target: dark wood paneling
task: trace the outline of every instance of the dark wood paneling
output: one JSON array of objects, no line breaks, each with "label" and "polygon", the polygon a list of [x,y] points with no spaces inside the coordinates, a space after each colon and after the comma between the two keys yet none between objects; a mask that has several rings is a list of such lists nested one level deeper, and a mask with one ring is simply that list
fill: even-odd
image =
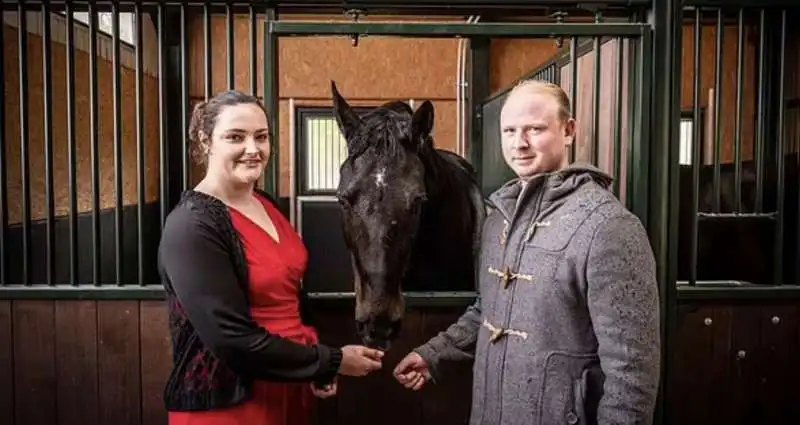
[{"label": "dark wood paneling", "polygon": [[11,342],[13,337],[12,324],[12,313],[11,308],[12,302],[3,300],[0,300],[0,384],[0,416],[0,424],[12,424],[14,421],[14,401],[13,372],[14,368],[13,361],[13,345]]},{"label": "dark wood paneling", "polygon": [[800,306],[779,303],[750,304],[709,303],[684,305],[680,309],[675,368],[669,374],[676,396],[673,411],[674,423],[683,425],[740,424],[800,424],[800,409],[797,404],[800,392],[796,384],[798,373],[796,362],[800,340],[798,321]]},{"label": "dark wood paneling", "polygon": [[[163,301],[64,301],[0,300],[0,425],[92,425],[96,424],[133,425],[166,425],[167,415],[162,402],[162,391],[171,366],[171,349],[167,327],[169,321]],[[377,417],[391,425],[420,424],[454,425],[466,423],[469,410],[471,364],[464,363],[447,367],[447,379],[417,392],[406,390],[391,377],[392,369],[407,352],[450,324],[463,311],[463,307],[410,309],[399,340],[385,358],[384,369],[364,378],[341,377],[338,397],[319,401],[315,410],[315,424],[372,424]],[[323,343],[339,346],[358,342],[350,304],[326,305],[315,304],[315,324]]]},{"label": "dark wood paneling", "polygon": [[70,302],[55,302],[57,375],[56,379],[59,423],[93,425],[99,425],[98,415],[99,401],[98,394],[98,377],[97,304],[93,301],[72,301]]}]

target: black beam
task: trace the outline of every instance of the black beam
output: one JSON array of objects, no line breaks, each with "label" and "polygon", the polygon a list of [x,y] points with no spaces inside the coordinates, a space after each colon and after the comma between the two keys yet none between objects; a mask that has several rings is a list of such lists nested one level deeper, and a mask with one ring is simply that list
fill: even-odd
[{"label": "black beam", "polygon": [[166,180],[165,185],[166,193],[161,193],[167,214],[179,201],[183,188],[183,183],[181,177],[184,173],[184,158],[188,153],[183,148],[187,128],[183,126],[181,114],[185,108],[182,86],[183,73],[181,59],[181,12],[170,8],[162,8],[165,18],[164,28],[158,30],[163,31],[164,74],[162,80],[165,92],[162,116],[165,126],[165,139],[161,140],[166,160],[166,170],[161,174]]},{"label": "black beam", "polygon": [[551,23],[480,23],[426,24],[344,23],[317,23],[272,21],[268,23],[268,32],[281,36],[315,36],[332,35],[351,36],[355,34],[363,36],[385,36],[443,38],[484,36],[495,38],[533,38],[567,36],[637,36],[650,29],[648,25],[635,23]]},{"label": "black beam", "polygon": [[714,7],[720,7],[726,9],[735,9],[741,7],[766,8],[777,7],[795,7],[799,4],[797,0],[685,0],[682,5],[687,6]]},{"label": "black beam", "polygon": [[[491,61],[491,54],[490,49],[491,39],[487,37],[476,37],[470,40],[470,49],[469,62],[470,66],[468,79],[469,83],[469,92],[468,109],[470,118],[468,144],[466,155],[475,168],[477,181],[482,182],[482,152],[487,141],[483,140],[483,104],[489,97],[491,93],[490,81]],[[487,143],[496,142],[492,140]]]},{"label": "black beam", "polygon": [[672,367],[674,362],[673,345],[677,331],[676,313],[677,247],[678,223],[677,217],[679,144],[675,142],[679,133],[682,41],[682,26],[680,21],[682,14],[682,0],[655,0],[648,17],[653,27],[653,62],[651,86],[652,118],[649,134],[650,138],[649,175],[650,200],[647,212],[648,219],[647,226],[657,265],[657,278],[660,290],[661,340],[661,374],[655,424],[672,424]]},{"label": "black beam", "polygon": [[[387,9],[406,10],[411,9],[472,10],[504,8],[511,10],[516,9],[579,8],[629,8],[633,6],[646,6],[650,4],[651,0],[549,0],[534,2],[527,0],[502,0],[495,2],[484,0],[464,0],[457,2],[451,2],[440,0],[347,0],[302,0],[280,1],[234,1],[211,1],[212,6],[220,6],[224,8],[226,4],[235,7],[254,5],[277,9],[280,11],[291,10],[303,11],[307,13],[315,13],[321,9],[336,9],[340,10],[355,9]],[[118,0],[117,3],[123,12],[132,11],[135,3],[139,2],[143,7],[161,5],[169,6],[182,5],[203,5],[201,0]],[[3,0],[2,5],[15,11],[18,0]],[[39,8],[46,0],[27,0],[27,7]],[[99,11],[110,10],[110,2],[103,2],[97,1],[97,7]],[[74,10],[79,11],[87,6],[86,2],[74,2]],[[51,1],[54,7],[59,7],[63,2]]]}]

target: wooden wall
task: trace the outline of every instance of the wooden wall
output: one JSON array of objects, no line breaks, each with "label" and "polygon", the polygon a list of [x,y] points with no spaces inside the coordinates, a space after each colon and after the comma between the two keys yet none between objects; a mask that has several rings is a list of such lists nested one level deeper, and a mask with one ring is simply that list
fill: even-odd
[{"label": "wooden wall", "polygon": [[[42,13],[28,12],[27,17],[27,67],[23,80],[27,85],[28,148],[30,173],[27,182],[31,197],[31,219],[45,219],[47,211],[45,184],[45,130]],[[68,147],[66,24],[63,15],[51,13],[51,69],[52,143],[55,216],[67,215],[69,194],[68,177]],[[17,13],[3,12],[3,56],[5,141],[7,194],[9,200],[20,199],[22,186],[21,166],[20,89],[20,70]],[[87,212],[92,210],[90,116],[89,44],[88,28],[78,23],[75,27],[75,83],[74,87],[78,212]],[[115,201],[113,78],[111,37],[101,34],[98,38],[97,77],[100,208],[112,208]],[[145,200],[149,203],[158,200],[159,156],[159,128],[156,30],[151,21],[145,20],[143,24],[143,43],[145,54],[145,71],[142,88],[144,103]],[[123,205],[135,204],[137,195],[136,170],[136,93],[134,49],[128,45],[121,47],[120,86],[121,136],[123,192]],[[8,224],[20,223],[22,212],[19,201],[8,204]]]},{"label": "wooden wall", "polygon": [[[162,400],[164,384],[170,370],[170,349],[165,305],[160,301],[0,301],[0,425],[95,425],[112,423],[118,425],[166,425],[166,415]],[[428,424],[445,425],[466,423],[470,407],[471,364],[446,366],[447,379],[437,385],[430,385],[420,392],[408,391],[391,377],[391,370],[408,351],[451,323],[464,308],[415,309],[408,314],[400,339],[384,360],[384,369],[364,378],[341,378],[339,396],[317,403],[315,424],[372,424],[377,417],[389,424]],[[356,342],[352,320],[352,306],[322,307],[315,311],[325,320],[318,320],[317,326],[322,342],[338,346]]]},{"label": "wooden wall", "polygon": [[[456,151],[458,40],[452,39],[362,37],[355,48],[347,37],[281,37],[278,42],[279,60],[280,195],[289,197],[291,179],[290,132],[290,98],[296,107],[313,106],[331,106],[330,81],[335,81],[341,93],[355,106],[375,106],[390,100],[431,100],[435,108],[434,136],[436,147]],[[492,41],[490,88],[493,94],[500,91],[551,58],[557,49],[553,40],[505,39]],[[192,15],[189,20],[189,97],[194,102],[205,98],[203,15]],[[236,89],[249,91],[249,16],[239,16],[234,19],[234,69]],[[223,15],[212,18],[212,50],[219,53],[212,55],[212,93],[227,89],[227,53],[218,49],[225,49],[227,21]],[[365,22],[464,22],[455,18],[431,16],[422,18],[409,16],[375,17],[366,16],[359,20]],[[258,87],[263,87],[263,26],[259,25],[257,31],[257,57]],[[344,21],[342,16],[298,16],[282,15],[281,20],[326,21]],[[192,170],[192,181],[199,181],[203,172],[198,166]]]},{"label": "wooden wall", "polygon": [[688,425],[735,424],[800,424],[800,406],[797,402],[800,392],[796,384],[800,376],[796,363],[800,355],[800,310],[795,299],[784,302],[746,302],[722,301],[684,304],[679,309],[677,344],[672,350],[676,357],[675,367],[669,374],[673,380],[674,405],[670,406],[673,424]]}]

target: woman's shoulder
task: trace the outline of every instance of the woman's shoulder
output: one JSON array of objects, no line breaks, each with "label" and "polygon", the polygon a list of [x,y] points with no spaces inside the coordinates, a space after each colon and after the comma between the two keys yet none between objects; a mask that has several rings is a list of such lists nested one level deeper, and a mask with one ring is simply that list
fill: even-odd
[{"label": "woman's shoulder", "polygon": [[174,236],[183,234],[187,232],[192,233],[200,231],[206,233],[215,229],[220,230],[226,220],[230,220],[228,211],[223,202],[210,195],[194,190],[188,190],[182,194],[180,201],[167,216],[162,234]]}]

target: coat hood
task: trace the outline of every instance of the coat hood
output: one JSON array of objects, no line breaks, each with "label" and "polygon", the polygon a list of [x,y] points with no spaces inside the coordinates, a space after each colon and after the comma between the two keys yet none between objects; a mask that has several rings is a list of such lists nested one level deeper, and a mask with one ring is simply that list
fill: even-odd
[{"label": "coat hood", "polygon": [[511,180],[490,195],[490,202],[502,212],[507,218],[511,218],[518,204],[523,204],[529,202],[532,194],[542,188],[545,190],[542,201],[546,204],[559,203],[559,201],[571,194],[587,183],[594,182],[604,189],[608,190],[614,180],[611,176],[602,170],[590,164],[574,163],[564,168],[553,172],[539,174],[526,181],[517,178]]}]

